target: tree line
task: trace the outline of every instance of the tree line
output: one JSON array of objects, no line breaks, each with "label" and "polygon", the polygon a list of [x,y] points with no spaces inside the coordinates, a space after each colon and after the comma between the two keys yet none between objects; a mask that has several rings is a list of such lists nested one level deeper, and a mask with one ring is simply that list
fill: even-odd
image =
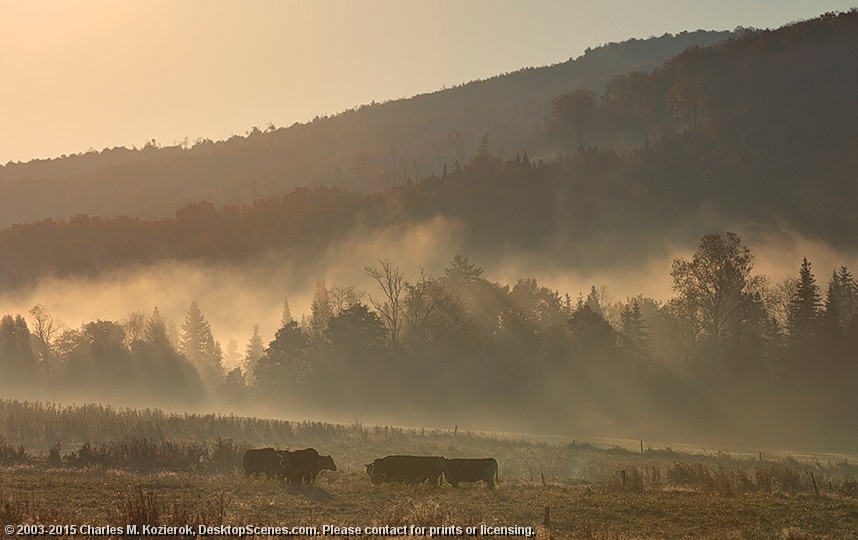
[{"label": "tree line", "polygon": [[[363,268],[375,286],[369,291],[318,282],[309,312],[295,319],[285,301],[280,328],[266,345],[256,326],[241,356],[232,342],[223,350],[197,301],[191,304],[181,324],[167,322],[157,309],[148,314],[136,311],[121,321],[92,321],[77,329],[56,327],[47,309],[37,305],[26,315],[5,315],[0,322],[0,357],[5,384],[47,389],[54,395],[85,395],[95,399],[149,398],[156,403],[201,404],[213,399],[237,408],[263,404],[278,410],[315,410],[321,413],[390,414],[417,421],[491,414],[498,425],[574,431],[604,427],[658,434],[682,432],[785,442],[798,435],[831,444],[854,444],[858,365],[858,284],[848,267],[837,268],[821,287],[808,260],[800,262],[796,275],[774,284],[753,272],[754,256],[735,233],[704,235],[692,257],[674,259],[671,269],[674,295],[666,301],[640,296],[619,301],[597,286],[574,298],[525,277],[508,286],[485,279],[482,268],[457,255],[438,277],[421,270],[414,278],[386,259]],[[784,418],[812,423],[792,427]]]}]

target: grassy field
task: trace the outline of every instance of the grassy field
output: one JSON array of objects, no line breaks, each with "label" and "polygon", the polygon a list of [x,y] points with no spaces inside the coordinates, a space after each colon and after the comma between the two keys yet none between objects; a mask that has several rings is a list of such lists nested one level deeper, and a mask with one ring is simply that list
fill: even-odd
[{"label": "grassy field", "polygon": [[[858,538],[858,468],[852,460],[762,455],[733,455],[721,452],[679,452],[667,448],[632,451],[626,448],[578,443],[539,442],[530,437],[354,425],[342,426],[313,422],[289,422],[229,417],[168,415],[154,411],[118,411],[107,408],[67,408],[0,401],[0,482],[0,525],[62,525],[78,527],[76,538],[94,536],[80,533],[81,525],[124,527],[129,524],[177,526],[198,525],[313,527],[392,527],[385,536],[485,536],[479,527],[513,527],[517,537],[625,539],[634,538],[831,538]],[[371,485],[363,467],[374,458],[396,453],[466,457],[493,456],[499,461],[500,487],[492,491],[481,483],[460,487]],[[335,458],[339,471],[322,473],[315,487],[286,486],[276,480],[246,479],[239,464],[244,450],[256,446],[292,448],[311,446]],[[35,419],[52,424],[51,430],[36,428]],[[126,530],[99,537],[133,537]],[[469,535],[467,527],[476,527],[477,534]],[[29,529],[39,534],[49,529]]]},{"label": "grassy field", "polygon": [[[324,525],[351,526],[422,526],[427,528],[443,526],[460,527],[487,525],[531,527],[536,538],[858,538],[858,498],[826,492],[818,497],[810,493],[757,492],[728,496],[706,490],[665,486],[660,489],[642,489],[612,484],[585,484],[568,481],[549,483],[511,480],[492,491],[479,484],[455,489],[448,487],[386,485],[373,487],[362,472],[349,470],[323,475],[315,487],[287,487],[274,480],[248,480],[240,474],[206,474],[165,472],[142,474],[110,469],[57,469],[34,465],[23,465],[0,470],[0,521],[3,525],[27,523],[125,526],[129,523],[175,525],[247,525],[314,526],[321,530]],[[545,507],[549,508],[549,523],[545,524]]]}]

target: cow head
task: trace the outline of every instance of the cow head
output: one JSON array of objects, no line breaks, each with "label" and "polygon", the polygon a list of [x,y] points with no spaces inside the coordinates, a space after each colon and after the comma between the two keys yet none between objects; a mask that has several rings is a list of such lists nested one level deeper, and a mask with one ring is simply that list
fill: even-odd
[{"label": "cow head", "polygon": [[328,456],[320,456],[318,461],[320,470],[325,469],[333,471],[338,470],[331,456],[327,455]]},{"label": "cow head", "polygon": [[374,474],[374,463],[366,464],[366,470],[369,477],[373,485],[377,485],[381,483],[381,478]]}]

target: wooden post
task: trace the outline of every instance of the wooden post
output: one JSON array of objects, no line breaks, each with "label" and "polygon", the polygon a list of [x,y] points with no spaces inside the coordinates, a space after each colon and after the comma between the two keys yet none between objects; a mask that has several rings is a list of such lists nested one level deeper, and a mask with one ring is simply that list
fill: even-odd
[{"label": "wooden post", "polygon": [[532,470],[533,469],[529,467],[530,478],[532,482],[533,480],[534,482],[534,476]]},{"label": "wooden post", "polygon": [[815,479],[813,472],[810,472],[810,474],[812,481],[813,486],[816,497],[819,498],[820,496],[819,490],[816,482]]},{"label": "wooden post", "polygon": [[760,450],[759,455],[759,461],[760,461],[764,460],[762,458],[762,453]]},{"label": "wooden post", "polygon": [[622,482],[622,486],[625,487],[626,485],[626,471],[622,469],[621,474]]},{"label": "wooden post", "polygon": [[545,505],[544,510],[544,525],[546,528],[550,528],[550,507]]},{"label": "wooden post", "polygon": [[642,439],[640,442],[640,451],[642,455],[644,452],[644,447]]},{"label": "wooden post", "polygon": [[544,487],[547,486],[545,478],[544,473],[540,472],[542,481]]},{"label": "wooden post", "polygon": [[458,426],[456,425],[454,425],[454,436],[458,435],[457,434],[457,430]]}]

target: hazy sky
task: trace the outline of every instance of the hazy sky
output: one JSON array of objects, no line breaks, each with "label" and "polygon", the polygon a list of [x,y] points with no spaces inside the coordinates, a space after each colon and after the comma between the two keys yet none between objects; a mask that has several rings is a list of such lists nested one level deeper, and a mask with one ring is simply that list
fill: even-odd
[{"label": "hazy sky", "polygon": [[140,146],[153,137],[166,146],[186,138],[221,139],[272,123],[279,127],[309,120],[316,114],[333,114],[359,104],[409,96],[525,67],[556,63],[581,55],[584,49],[608,42],[695,29],[732,29],[737,26],[770,27],[850,7],[849,1],[827,0],[622,0],[609,1],[577,0],[256,0],[94,1],[0,0],[0,163],[120,146]]}]

